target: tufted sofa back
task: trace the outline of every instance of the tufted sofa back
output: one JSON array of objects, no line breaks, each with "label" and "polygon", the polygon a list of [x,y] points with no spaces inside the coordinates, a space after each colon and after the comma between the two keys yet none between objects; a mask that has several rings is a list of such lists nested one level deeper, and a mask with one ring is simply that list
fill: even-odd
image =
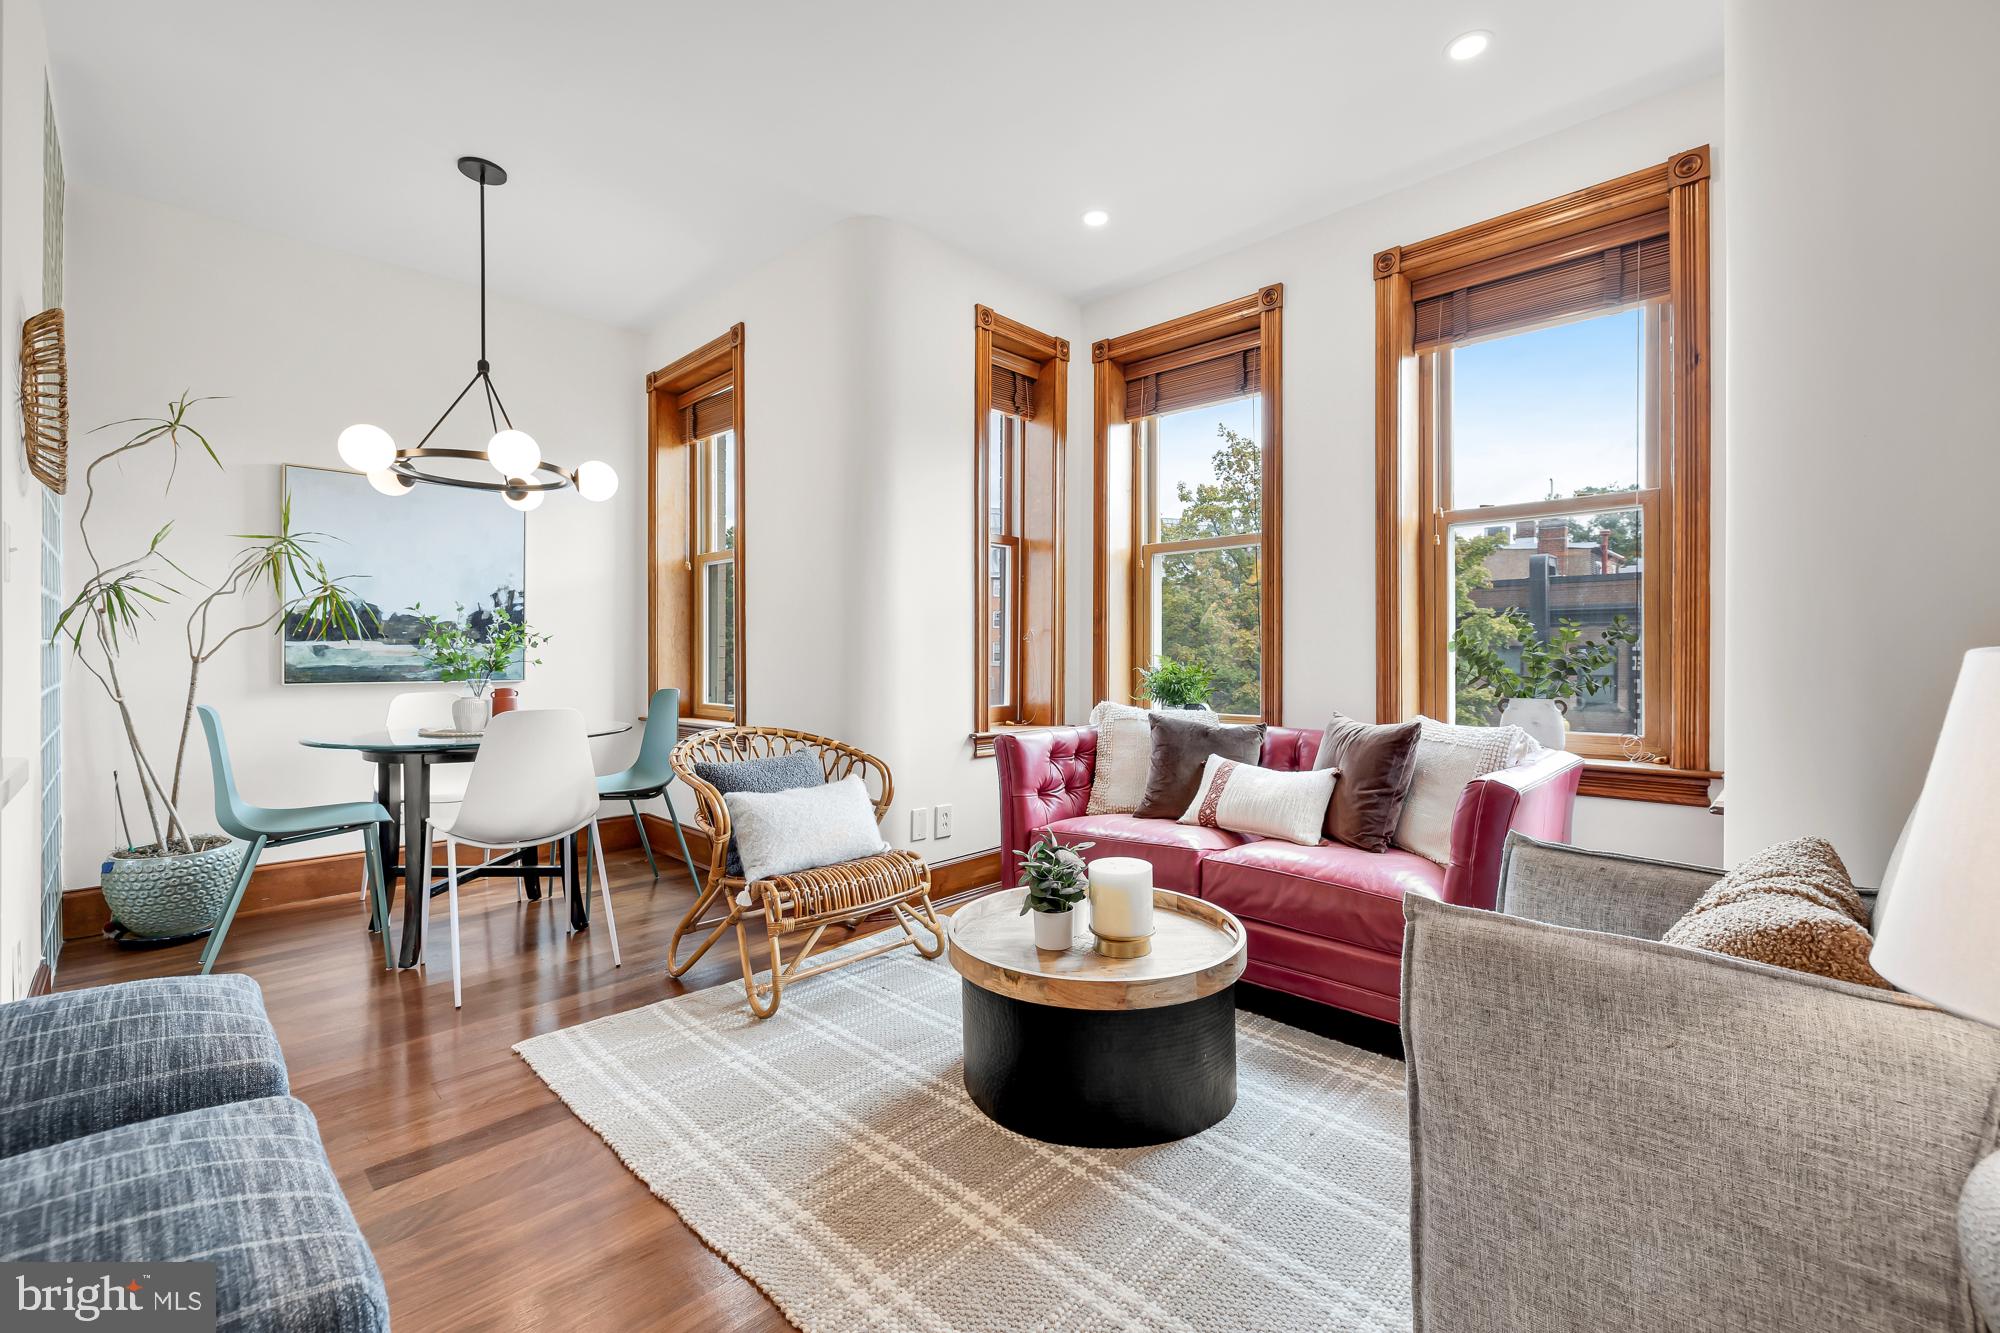
[{"label": "tufted sofa back", "polygon": [[[1098,732],[1089,726],[1002,733],[995,742],[1001,805],[1002,884],[1010,886],[1019,882],[1019,853],[1038,830],[1053,822],[1085,814],[1094,773]],[[1316,759],[1322,730],[1268,726],[1260,764],[1264,767],[1286,771],[1309,770]]]}]

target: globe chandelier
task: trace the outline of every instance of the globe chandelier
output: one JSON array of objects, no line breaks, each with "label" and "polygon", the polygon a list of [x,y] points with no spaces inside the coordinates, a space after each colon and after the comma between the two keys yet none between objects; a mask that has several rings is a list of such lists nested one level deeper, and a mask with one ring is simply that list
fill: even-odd
[{"label": "globe chandelier", "polygon": [[[493,383],[486,347],[487,319],[485,203],[487,189],[505,184],[508,173],[490,160],[469,156],[458,159],[458,170],[479,185],[480,350],[474,374],[414,448],[399,449],[388,431],[374,424],[358,423],[341,431],[336,444],[340,458],[351,468],[366,475],[373,488],[387,496],[403,496],[420,483],[496,492],[513,508],[526,512],[539,507],[546,493],[572,486],[587,501],[607,501],[618,489],[616,470],[602,461],[590,460],[571,471],[543,458],[539,444],[527,433],[515,428]],[[429,446],[430,440],[477,386],[487,405],[492,434],[484,451]],[[500,479],[491,481],[425,469],[429,460],[481,461],[490,464]]]}]

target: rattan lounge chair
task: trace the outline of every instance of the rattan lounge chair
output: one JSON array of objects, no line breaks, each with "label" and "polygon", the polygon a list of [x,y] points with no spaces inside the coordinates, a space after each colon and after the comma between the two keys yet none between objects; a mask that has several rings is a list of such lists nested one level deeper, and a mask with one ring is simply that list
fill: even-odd
[{"label": "rattan lounge chair", "polygon": [[[889,769],[880,759],[837,741],[788,729],[728,726],[682,738],[671,754],[674,775],[695,794],[697,827],[708,838],[709,854],[698,898],[676,928],[669,945],[669,973],[680,977],[730,928],[735,931],[749,1008],[760,1019],[776,1011],[785,987],[816,974],[910,945],[928,959],[943,952],[946,933],[930,901],[930,873],[923,859],[910,851],[896,850],[820,868],[754,881],[726,874],[731,818],[720,792],[694,774],[695,763],[728,763],[804,750],[816,756],[827,783],[858,773],[871,791],[878,823],[890,806],[893,789]],[[854,927],[867,915],[888,911],[899,929],[883,932],[890,938],[832,961],[808,965],[828,926]],[[760,985],[749,954],[749,930],[760,917],[771,955],[768,981]],[[678,957],[683,938],[705,932],[686,959]],[[807,936],[787,961],[784,941],[804,931]],[[719,903],[721,915],[707,915]]]}]

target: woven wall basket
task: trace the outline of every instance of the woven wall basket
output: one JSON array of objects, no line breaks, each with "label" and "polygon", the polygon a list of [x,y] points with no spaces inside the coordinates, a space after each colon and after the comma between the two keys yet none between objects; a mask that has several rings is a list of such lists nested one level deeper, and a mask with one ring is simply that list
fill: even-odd
[{"label": "woven wall basket", "polygon": [[23,326],[20,354],[20,380],[23,402],[23,431],[28,467],[35,477],[57,494],[65,493],[68,430],[67,374],[64,311],[54,307],[29,318]]}]

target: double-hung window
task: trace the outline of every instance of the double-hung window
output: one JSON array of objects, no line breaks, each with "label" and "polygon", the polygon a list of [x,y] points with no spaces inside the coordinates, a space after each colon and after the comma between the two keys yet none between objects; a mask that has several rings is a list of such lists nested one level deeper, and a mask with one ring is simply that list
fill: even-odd
[{"label": "double-hung window", "polygon": [[1566,713],[1569,749],[1589,759],[1585,793],[1706,803],[1708,670],[1706,153],[1700,149],[1654,169],[1378,257],[1378,409],[1382,699],[1385,718],[1417,712],[1476,726],[1494,724],[1512,699],[1552,700]]},{"label": "double-hung window", "polygon": [[1008,726],[1052,725],[1061,720],[1063,661],[1064,460],[1066,443],[1068,342],[1027,327],[982,305],[975,307],[973,557],[976,574],[974,630],[973,728],[975,753],[990,754],[993,731]]},{"label": "double-hung window", "polygon": [[1098,427],[1097,696],[1117,700],[1135,698],[1138,670],[1166,661],[1200,666],[1212,677],[1208,703],[1228,718],[1276,720],[1281,708],[1279,364],[1282,287],[1273,284],[1250,297],[1096,344]]},{"label": "double-hung window", "polygon": [[650,460],[649,662],[653,688],[679,688],[681,716],[739,723],[744,720],[745,592],[742,564],[744,487],[743,325],[648,376]]}]

